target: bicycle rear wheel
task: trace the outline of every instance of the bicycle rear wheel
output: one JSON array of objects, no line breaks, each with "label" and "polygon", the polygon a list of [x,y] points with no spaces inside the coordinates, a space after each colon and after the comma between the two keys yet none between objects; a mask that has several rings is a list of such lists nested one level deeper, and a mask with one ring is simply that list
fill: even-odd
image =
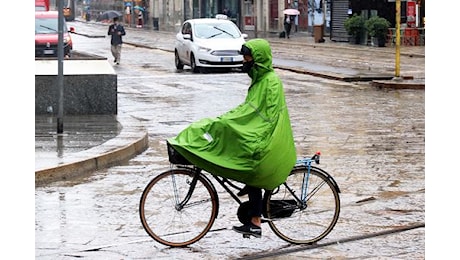
[{"label": "bicycle rear wheel", "polygon": [[200,174],[192,194],[188,202],[181,207],[180,204],[186,197],[191,185],[193,178],[197,173],[191,169],[172,169],[161,174],[151,180],[144,190],[140,200],[139,211],[142,224],[145,230],[153,239],[162,244],[173,247],[181,247],[189,245],[201,239],[210,229],[214,222],[218,212],[218,198],[214,187],[206,177]]},{"label": "bicycle rear wheel", "polygon": [[303,166],[296,166],[291,172],[285,183],[280,186],[266,195],[266,215],[269,225],[275,234],[285,241],[296,244],[312,244],[326,237],[332,230],[338,220],[340,209],[339,189],[332,177],[318,168],[312,167],[308,178],[307,193],[303,204],[301,200],[302,185],[306,179],[308,167]]}]

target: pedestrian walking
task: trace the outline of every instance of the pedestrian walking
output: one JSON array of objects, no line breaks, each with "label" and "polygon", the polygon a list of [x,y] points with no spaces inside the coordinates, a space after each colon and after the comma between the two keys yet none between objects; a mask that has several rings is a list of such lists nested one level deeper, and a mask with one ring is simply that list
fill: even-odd
[{"label": "pedestrian walking", "polygon": [[238,181],[246,185],[238,194],[238,196],[248,195],[250,210],[248,214],[249,219],[241,226],[234,226],[232,230],[245,235],[251,235],[258,238],[262,237],[261,220],[263,207],[262,194],[262,189],[273,190],[285,181],[296,162],[296,151],[282,81],[273,69],[271,47],[266,39],[252,39],[243,44],[240,52],[243,56],[243,72],[247,73],[251,80],[245,101],[235,108],[216,118],[205,118],[193,123],[174,138],[169,138],[168,142],[193,164],[211,173]]},{"label": "pedestrian walking", "polygon": [[140,10],[138,10],[138,20],[137,25],[136,27],[138,28],[142,28],[143,26],[143,12]]},{"label": "pedestrian walking", "polygon": [[225,15],[229,18],[233,17],[232,16],[232,13],[230,9],[227,7],[224,8],[222,13]]},{"label": "pedestrian walking", "polygon": [[290,34],[292,26],[292,20],[293,20],[291,16],[286,14],[284,16],[284,24],[285,34],[285,38],[290,38]]},{"label": "pedestrian walking", "polygon": [[131,4],[128,2],[125,7],[124,14],[125,23],[129,25],[130,27],[131,25]]},{"label": "pedestrian walking", "polygon": [[125,29],[124,29],[123,25],[119,23],[118,17],[114,17],[116,18],[113,18],[113,24],[110,25],[108,31],[108,35],[111,35],[111,52],[114,58],[114,62],[118,65],[120,64],[121,52],[123,40],[122,42],[122,36],[126,35]]}]

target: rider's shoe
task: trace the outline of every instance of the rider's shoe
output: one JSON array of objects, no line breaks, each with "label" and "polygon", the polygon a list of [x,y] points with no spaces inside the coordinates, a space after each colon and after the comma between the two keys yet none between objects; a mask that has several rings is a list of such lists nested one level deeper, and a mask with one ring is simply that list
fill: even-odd
[{"label": "rider's shoe", "polygon": [[233,230],[244,235],[251,235],[257,238],[260,238],[262,235],[262,231],[261,227],[255,225],[251,223],[252,224],[246,224],[242,226],[236,227],[238,226],[233,226]]},{"label": "rider's shoe", "polygon": [[236,195],[240,197],[245,195],[248,194],[249,187],[246,185],[237,193],[238,194]]}]

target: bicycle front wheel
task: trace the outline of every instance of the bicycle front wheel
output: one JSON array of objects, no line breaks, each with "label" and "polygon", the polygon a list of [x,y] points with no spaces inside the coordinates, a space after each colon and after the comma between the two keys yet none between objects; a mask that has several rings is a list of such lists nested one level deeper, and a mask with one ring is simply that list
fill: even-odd
[{"label": "bicycle front wheel", "polygon": [[312,244],[326,237],[332,230],[338,220],[340,209],[340,205],[339,190],[335,183],[329,175],[322,173],[322,170],[314,167],[310,168],[310,175],[306,166],[297,166],[292,170],[285,183],[274,190],[268,193],[267,199],[266,210],[269,225],[275,234],[282,239],[288,242],[296,244]]},{"label": "bicycle front wheel", "polygon": [[142,224],[145,230],[153,239],[162,244],[173,247],[181,247],[189,245],[199,240],[209,231],[213,224],[217,215],[218,209],[218,201],[217,194],[213,185],[204,176],[200,174],[190,197],[184,204],[182,204],[190,189],[192,180],[197,173],[191,169],[172,169],[161,174],[151,180],[144,190],[140,200],[139,211]]}]

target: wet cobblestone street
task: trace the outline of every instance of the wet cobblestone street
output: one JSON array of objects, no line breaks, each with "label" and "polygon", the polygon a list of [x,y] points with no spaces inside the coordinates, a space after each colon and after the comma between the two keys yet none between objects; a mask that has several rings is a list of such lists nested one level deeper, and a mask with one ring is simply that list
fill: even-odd
[{"label": "wet cobblestone street", "polygon": [[[168,248],[152,240],[143,229],[139,217],[139,199],[144,188],[153,177],[169,168],[165,140],[176,134],[190,123],[204,117],[218,116],[243,101],[249,82],[248,75],[241,73],[222,73],[194,74],[189,71],[175,72],[173,65],[173,55],[161,50],[148,50],[127,45],[123,49],[123,64],[115,69],[118,75],[119,114],[130,116],[143,123],[149,134],[149,146],[146,151],[121,165],[100,170],[80,178],[50,183],[35,188],[35,254],[37,259],[180,259],[308,259],[425,259],[425,91],[417,89],[382,89],[371,86],[369,82],[345,82],[275,69],[283,81],[298,155],[310,157],[318,150],[322,154],[320,167],[332,175],[341,189],[341,211],[338,223],[329,235],[318,243],[318,247],[291,245],[278,238],[266,223],[262,225],[264,236],[260,239],[244,239],[230,228],[239,223],[236,214],[238,204],[216,183],[220,200],[220,211],[211,231],[203,239],[186,248]],[[96,39],[90,44],[80,46],[88,52],[94,46],[107,46],[107,39]],[[110,49],[98,49],[98,53],[110,58]],[[279,257],[268,254],[283,252]],[[283,53],[277,46],[274,52]]]}]

